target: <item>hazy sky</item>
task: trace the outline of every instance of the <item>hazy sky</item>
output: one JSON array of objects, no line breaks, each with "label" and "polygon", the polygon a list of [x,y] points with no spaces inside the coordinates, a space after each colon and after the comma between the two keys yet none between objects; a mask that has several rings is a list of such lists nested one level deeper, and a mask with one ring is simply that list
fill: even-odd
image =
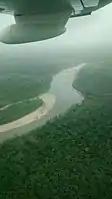
[{"label": "hazy sky", "polygon": [[[108,43],[112,42],[112,24],[111,20],[112,16],[112,4],[110,4],[104,8],[99,10],[99,11],[94,12],[91,16],[76,18],[70,19],[67,25],[67,32],[64,34],[56,38],[51,39],[46,41],[33,43],[31,44],[24,44],[23,46],[29,45],[32,46],[41,46],[45,45],[44,46],[48,44],[52,46],[53,45],[71,45],[85,45],[97,43]],[[6,26],[11,24],[14,23],[14,19],[11,15],[7,15],[1,14],[0,17],[0,31]],[[1,47],[5,46],[3,47],[12,48],[7,46],[8,45],[0,44],[3,46]]]}]

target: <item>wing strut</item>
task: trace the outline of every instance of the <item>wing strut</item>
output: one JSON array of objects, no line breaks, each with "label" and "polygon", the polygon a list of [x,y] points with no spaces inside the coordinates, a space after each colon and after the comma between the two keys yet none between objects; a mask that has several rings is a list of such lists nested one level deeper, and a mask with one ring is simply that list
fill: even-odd
[{"label": "wing strut", "polygon": [[84,10],[85,8],[83,0],[80,0],[81,4],[83,8]]}]

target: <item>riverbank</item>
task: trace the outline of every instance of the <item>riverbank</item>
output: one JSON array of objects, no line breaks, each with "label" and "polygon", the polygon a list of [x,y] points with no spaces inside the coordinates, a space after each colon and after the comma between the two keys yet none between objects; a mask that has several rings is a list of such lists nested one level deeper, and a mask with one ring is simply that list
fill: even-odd
[{"label": "riverbank", "polygon": [[32,98],[27,100],[20,101],[15,103],[9,104],[5,106],[0,109],[0,125],[4,125],[12,122],[19,119],[36,110],[43,105],[43,101],[37,97],[36,99],[32,100]]},{"label": "riverbank", "polygon": [[51,110],[55,103],[55,96],[51,94],[47,93],[45,94],[44,94],[38,97],[43,101],[43,105],[35,111],[17,120],[10,123],[4,125],[0,125],[0,132],[4,132],[9,131],[13,129],[18,128],[22,126],[26,125],[32,122],[37,121],[43,117],[45,115]]}]

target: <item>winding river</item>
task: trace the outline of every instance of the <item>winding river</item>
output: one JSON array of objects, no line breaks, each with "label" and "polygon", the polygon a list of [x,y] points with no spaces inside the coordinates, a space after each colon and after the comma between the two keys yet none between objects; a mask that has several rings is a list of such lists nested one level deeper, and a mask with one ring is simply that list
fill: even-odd
[{"label": "winding river", "polygon": [[51,85],[49,92],[41,95],[42,96],[38,96],[44,101],[43,106],[39,108],[33,112],[17,120],[7,124],[1,125],[0,126],[0,141],[2,141],[9,138],[27,133],[35,128],[44,124],[51,118],[63,113],[68,109],[74,104],[80,104],[84,99],[84,98],[81,93],[74,89],[73,90],[72,84],[75,78],[77,78],[78,73],[80,69],[86,65],[87,64],[83,63],[79,65],[72,68],[66,69],[60,72],[54,76]]}]

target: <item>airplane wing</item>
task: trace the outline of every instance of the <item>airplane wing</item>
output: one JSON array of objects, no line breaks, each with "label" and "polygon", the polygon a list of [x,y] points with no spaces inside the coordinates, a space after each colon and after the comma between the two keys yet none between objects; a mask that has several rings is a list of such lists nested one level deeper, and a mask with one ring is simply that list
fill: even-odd
[{"label": "airplane wing", "polygon": [[79,17],[87,15],[91,15],[92,12],[103,7],[108,4],[112,2],[112,0],[90,0],[92,1],[86,0],[80,0],[80,5],[81,3],[82,8],[79,9],[79,6],[77,10],[76,9],[76,4],[74,3],[77,3],[73,0],[71,4],[73,8],[73,11],[71,17]]},{"label": "airplane wing", "polygon": [[70,17],[79,17],[87,15],[89,15],[94,11],[112,2],[112,0],[0,0],[0,13],[8,13],[14,15],[15,20],[15,24],[9,26],[5,29],[3,31],[0,35],[0,41],[4,43],[11,44],[15,44],[39,41],[55,37],[65,32],[66,30],[65,26]]}]

